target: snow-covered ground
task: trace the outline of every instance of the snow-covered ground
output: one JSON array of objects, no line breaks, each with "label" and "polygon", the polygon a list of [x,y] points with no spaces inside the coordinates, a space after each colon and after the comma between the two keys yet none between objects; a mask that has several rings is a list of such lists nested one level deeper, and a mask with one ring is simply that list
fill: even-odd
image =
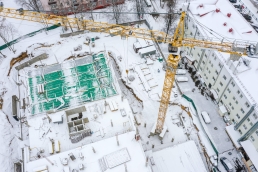
[{"label": "snow-covered ground", "polygon": [[[121,147],[126,146],[132,159],[128,164],[128,171],[146,171],[144,156],[142,149],[147,152],[151,151],[155,152],[182,143],[194,143],[198,147],[194,153],[200,154],[204,165],[201,171],[208,171],[209,166],[202,151],[205,150],[210,157],[215,154],[210,144],[200,126],[200,122],[196,116],[192,106],[184,99],[180,96],[176,84],[171,95],[171,103],[164,124],[169,128],[161,142],[159,135],[149,136],[154,124],[156,123],[159,107],[159,102],[162,92],[165,71],[162,70],[163,63],[158,60],[162,56],[143,59],[133,49],[133,43],[136,42],[136,38],[129,38],[124,40],[119,36],[111,37],[110,35],[101,33],[87,33],[77,36],[65,38],[60,38],[60,34],[64,32],[61,27],[51,31],[38,34],[33,37],[25,39],[14,45],[16,52],[15,54],[7,49],[0,51],[7,56],[0,63],[0,69],[2,76],[0,79],[0,91],[5,90],[7,91],[3,97],[4,101],[4,106],[2,111],[0,111],[0,143],[3,147],[0,151],[0,157],[1,171],[8,172],[13,170],[13,163],[22,159],[21,151],[16,147],[47,147],[48,136],[39,139],[40,132],[37,126],[42,125],[42,115],[33,117],[29,116],[28,109],[24,110],[19,110],[19,114],[27,119],[28,124],[22,124],[22,130],[20,123],[16,121],[12,118],[11,101],[11,96],[16,95],[21,100],[27,97],[27,72],[33,69],[35,65],[60,63],[72,55],[85,52],[97,52],[105,50],[112,53],[114,59],[110,59],[114,82],[122,89],[116,98],[118,103],[125,108],[127,112],[131,111],[126,103],[128,101],[119,102],[122,96],[128,99],[129,104],[134,113],[129,115],[140,119],[141,123],[140,125],[135,124],[141,137],[141,142],[137,143],[134,139],[134,133],[130,132],[119,136],[119,140],[121,140]],[[82,147],[75,149],[76,155],[81,151],[85,153],[85,163],[88,165],[87,170],[96,169],[97,161],[101,157],[117,150],[115,137],[110,138],[116,132],[122,132],[124,126],[120,126],[124,121],[119,112],[114,112],[100,119],[100,124],[94,124],[95,135],[76,144],[65,143],[65,141],[69,142],[68,133],[66,132],[65,123],[57,127],[57,124],[44,124],[46,128],[52,127],[53,132],[49,133],[49,137],[54,137],[60,140],[62,153],[49,157],[50,161],[54,161],[57,166],[51,166],[51,172],[62,168],[58,157],[66,157],[70,150],[83,145]],[[28,54],[38,55],[42,53],[46,53],[50,56],[45,60],[36,63],[27,68],[23,69],[18,72],[13,68],[9,77],[7,74],[10,67],[10,60],[26,50]],[[13,24],[18,31],[16,37],[23,35],[42,28],[42,24],[12,19],[5,19],[9,22]],[[119,128],[106,128],[111,134],[103,140],[97,137],[97,130],[106,126],[110,123],[110,119],[114,120],[114,126],[119,125]],[[164,21],[161,15],[156,21],[149,15],[145,15],[147,20],[151,24],[154,29],[161,30],[164,28]],[[97,36],[101,38],[95,41],[96,47],[93,48],[83,44],[87,36],[93,37]],[[30,162],[27,167],[30,170],[37,166],[49,163],[43,158]],[[160,12],[164,12],[164,9],[160,8],[159,1],[152,1],[154,8],[148,8],[149,13],[154,9]],[[114,22],[110,17],[102,15],[95,15],[97,21]],[[3,0],[5,7],[20,8],[11,0]],[[163,54],[167,56],[167,44],[160,44]],[[130,17],[124,18],[123,22],[128,22],[131,20],[138,20],[134,14]],[[192,114],[193,118],[188,115],[186,111],[182,110],[181,105],[187,107]],[[79,52],[75,52],[73,48],[81,44],[83,49]],[[129,1],[126,10],[131,10],[133,1]],[[135,77],[133,81],[128,81],[128,76]],[[126,167],[120,166],[116,170],[121,171]],[[92,153],[92,145],[96,150],[97,154]],[[17,81],[22,81],[22,85],[17,85]],[[177,8],[185,1],[181,0]],[[105,145],[112,145],[109,150]],[[95,143],[89,144],[91,138]],[[89,154],[94,160],[88,159]],[[25,141],[19,141],[19,136]],[[139,26],[147,28],[144,24]],[[200,131],[196,131],[195,124],[199,130]],[[133,167],[133,164],[138,166],[139,168]],[[35,157],[37,152],[33,152],[32,152]],[[71,164],[74,168],[77,165]],[[129,73],[125,72],[129,69]]]}]

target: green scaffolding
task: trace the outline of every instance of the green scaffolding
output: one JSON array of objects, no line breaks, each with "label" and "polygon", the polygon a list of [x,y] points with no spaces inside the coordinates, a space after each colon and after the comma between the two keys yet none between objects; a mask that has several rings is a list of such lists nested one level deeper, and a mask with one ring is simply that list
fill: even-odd
[{"label": "green scaffolding", "polygon": [[[28,80],[30,93],[31,103],[31,114],[36,114],[44,112],[53,110],[55,111],[64,109],[72,106],[79,105],[84,103],[98,100],[113,96],[117,94],[116,90],[114,86],[110,69],[107,64],[105,56],[103,53],[99,53],[92,56],[88,56],[77,61],[68,61],[72,66],[63,68],[58,66],[57,67],[53,66],[51,70],[48,69],[46,73],[44,73],[44,69],[39,72],[34,76],[30,74]],[[39,94],[37,88],[38,84],[44,84],[44,93]]]}]

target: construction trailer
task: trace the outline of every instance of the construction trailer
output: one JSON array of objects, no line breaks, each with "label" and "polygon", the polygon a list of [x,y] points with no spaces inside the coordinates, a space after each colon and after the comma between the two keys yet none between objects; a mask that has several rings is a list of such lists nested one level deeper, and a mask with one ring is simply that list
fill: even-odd
[{"label": "construction trailer", "polygon": [[153,42],[149,40],[140,39],[136,39],[138,40],[133,44],[133,48],[135,52],[135,53],[139,53],[138,52],[140,49],[148,47],[153,45]]},{"label": "construction trailer", "polygon": [[146,57],[147,56],[156,54],[156,50],[155,46],[151,46],[149,47],[143,48],[139,50],[139,54],[141,57],[142,58]]}]

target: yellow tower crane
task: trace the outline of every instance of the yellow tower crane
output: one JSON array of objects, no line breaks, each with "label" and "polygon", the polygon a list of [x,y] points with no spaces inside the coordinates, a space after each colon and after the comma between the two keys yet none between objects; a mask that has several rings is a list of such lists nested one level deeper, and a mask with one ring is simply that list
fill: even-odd
[{"label": "yellow tower crane", "polygon": [[180,60],[180,47],[197,47],[211,49],[240,56],[248,54],[247,47],[251,45],[250,41],[234,40],[229,38],[220,40],[221,39],[207,38],[203,37],[189,38],[186,37],[184,31],[184,24],[186,15],[186,11],[181,13],[180,20],[178,25],[173,36],[169,35],[167,37],[165,32],[144,29],[138,28],[133,28],[129,26],[125,26],[100,22],[95,22],[91,20],[84,20],[76,18],[70,18],[62,16],[51,15],[43,13],[36,12],[19,9],[18,10],[14,9],[0,7],[0,16],[43,23],[46,24],[60,24],[63,26],[77,28],[80,30],[88,30],[92,32],[98,32],[111,33],[111,30],[113,35],[119,35],[122,37],[133,37],[171,44],[174,51],[173,53],[169,54],[167,61],[167,67],[160,104],[157,122],[155,132],[158,134],[162,132],[166,116],[166,114],[170,98],[172,88],[174,83],[176,71],[178,64]]}]

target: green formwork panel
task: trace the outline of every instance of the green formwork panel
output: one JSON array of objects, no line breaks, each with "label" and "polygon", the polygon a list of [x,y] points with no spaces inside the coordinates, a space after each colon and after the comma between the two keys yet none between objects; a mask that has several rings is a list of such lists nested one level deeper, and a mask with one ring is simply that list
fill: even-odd
[{"label": "green formwork panel", "polygon": [[[40,113],[54,109],[59,110],[83,103],[98,100],[115,95],[117,94],[115,89],[113,88],[111,71],[106,63],[106,60],[103,53],[98,55],[93,55],[92,57],[94,61],[93,63],[82,65],[67,69],[65,69],[47,74],[43,76],[45,77],[39,76],[32,77],[28,79],[28,83],[30,88],[30,94],[33,105],[31,108],[32,114]],[[37,84],[41,84],[44,83],[45,94],[37,94]]]},{"label": "green formwork panel", "polygon": [[52,89],[47,91],[47,95],[46,95],[48,99],[54,99],[60,97],[62,97],[64,95],[62,89],[63,88],[55,88],[57,89]]},{"label": "green formwork panel", "polygon": [[57,80],[56,80],[46,83],[44,87],[45,90],[49,90],[53,89],[60,88],[64,85],[64,81],[60,79],[59,79]]},{"label": "green formwork panel", "polygon": [[80,81],[79,83],[81,88],[85,89],[86,90],[96,87],[98,87],[99,86],[98,81],[96,78],[93,79],[85,81]]},{"label": "green formwork panel", "polygon": [[44,75],[44,78],[46,82],[48,82],[60,79],[60,77],[61,79],[63,75],[61,71],[57,71],[55,72],[54,72]]},{"label": "green formwork panel", "polygon": [[88,65],[77,66],[76,68],[78,73],[92,73],[93,74],[94,73],[94,69],[92,64],[86,64]]},{"label": "green formwork panel", "polygon": [[78,80],[81,81],[92,80],[90,79],[96,78],[95,74],[93,73],[83,73],[79,75],[78,76]]}]

